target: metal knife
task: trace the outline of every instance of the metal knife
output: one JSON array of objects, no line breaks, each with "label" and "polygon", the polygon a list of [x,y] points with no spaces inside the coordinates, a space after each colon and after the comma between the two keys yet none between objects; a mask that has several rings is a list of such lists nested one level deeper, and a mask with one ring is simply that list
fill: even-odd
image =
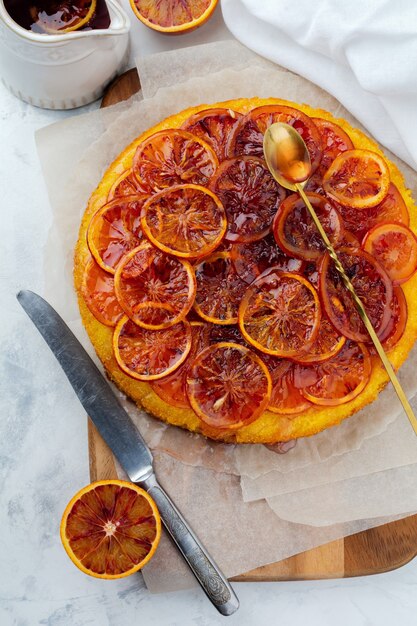
[{"label": "metal knife", "polygon": [[40,296],[30,291],[24,290],[17,293],[17,299],[45,340],[56,357],[84,408],[128,475],[130,480],[148,491],[158,506],[164,525],[204,591],[213,604],[221,614],[227,616],[233,614],[239,607],[239,601],[229,583],[193,532],[184,518],[158,482],[154,473],[152,454],[138,430],[118,400],[107,382],[83,347],[56,311]]}]

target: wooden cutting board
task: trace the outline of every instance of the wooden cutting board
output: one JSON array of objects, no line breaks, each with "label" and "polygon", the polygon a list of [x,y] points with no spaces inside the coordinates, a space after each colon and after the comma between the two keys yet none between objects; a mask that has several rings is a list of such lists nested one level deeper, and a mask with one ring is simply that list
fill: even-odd
[{"label": "wooden cutting board", "polygon": [[[377,527],[321,546],[276,563],[258,568],[231,579],[237,581],[266,581],[319,579],[356,576],[380,573],[395,569],[409,562],[417,553],[417,514],[404,519]],[[118,478],[112,454],[89,419],[89,452],[91,481],[112,478]],[[102,101],[102,107],[110,106],[128,98],[139,90],[140,84],[136,69],[132,69],[116,79],[108,89]]]}]

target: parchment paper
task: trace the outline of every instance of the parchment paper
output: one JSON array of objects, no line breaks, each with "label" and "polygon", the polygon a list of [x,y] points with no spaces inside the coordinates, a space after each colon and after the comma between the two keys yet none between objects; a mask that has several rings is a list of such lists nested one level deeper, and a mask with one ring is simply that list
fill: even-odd
[{"label": "parchment paper", "polygon": [[[174,477],[171,491],[188,517],[213,553],[228,551],[219,559],[229,576],[283,558],[341,536],[381,523],[379,516],[403,514],[417,509],[417,504],[409,500],[408,493],[417,487],[413,472],[400,477],[408,481],[391,507],[373,499],[371,520],[357,522],[366,516],[361,501],[349,506],[333,498],[332,491],[337,492],[342,480],[346,486],[354,476],[355,493],[367,487],[367,475],[380,470],[387,438],[379,440],[398,416],[400,408],[393,391],[388,387],[374,404],[343,423],[312,438],[299,441],[295,447],[283,455],[261,446],[231,446],[209,442],[201,437],[162,424],[124,400],[130,413],[157,456],[161,480],[169,470]],[[168,115],[191,105],[245,96],[277,96],[325,108],[357,124],[333,98],[307,81],[260,59],[236,43],[227,42],[170,53],[162,53],[139,64],[145,99],[135,98],[130,102],[51,126],[38,132],[37,143],[54,213],[49,242],[45,251],[46,285],[45,294],[92,353],[91,345],[81,325],[72,283],[72,256],[81,216],[89,196],[110,163],[133,138]],[[417,461],[417,447],[410,445],[412,430],[396,430],[396,442],[384,467],[397,468],[404,465],[403,448],[407,450],[408,463]],[[268,497],[268,504],[264,501],[243,503],[239,485],[239,475],[245,476],[245,498],[254,499],[247,480],[265,476],[277,480],[274,474],[289,477],[288,487],[273,491],[270,480],[256,485],[256,498]],[[309,524],[308,529],[281,519],[300,521],[300,504],[313,484],[317,498],[328,498],[336,504],[328,510],[318,510],[317,501],[304,512],[303,524]],[[380,476],[389,500],[389,489],[396,486],[397,475],[381,472]],[[416,391],[416,378],[409,373],[403,378],[410,398]],[[255,532],[250,542],[245,534],[256,521],[262,520],[262,540]],[[153,569],[158,567],[158,556],[147,569],[145,576],[154,589],[159,588],[152,580]],[[178,563],[174,560],[168,587],[176,588],[175,573]],[[414,182],[409,167],[399,164],[412,188]],[[327,525],[342,520],[346,523],[315,530],[312,525],[323,525],[323,519]],[[165,546],[157,552],[169,572],[169,560],[165,558]],[[417,364],[415,352],[408,362],[410,372]],[[155,93],[155,67],[159,84],[168,85]],[[366,450],[363,443],[375,437],[374,447]],[[205,505],[211,498],[214,506],[212,517]],[[207,57],[214,72],[207,76]],[[270,537],[271,544],[265,549],[265,536]],[[230,59],[234,59],[235,67],[227,67]],[[306,482],[306,474],[318,477]],[[348,461],[355,450],[355,463]],[[189,68],[193,68],[193,77],[189,78]]]}]

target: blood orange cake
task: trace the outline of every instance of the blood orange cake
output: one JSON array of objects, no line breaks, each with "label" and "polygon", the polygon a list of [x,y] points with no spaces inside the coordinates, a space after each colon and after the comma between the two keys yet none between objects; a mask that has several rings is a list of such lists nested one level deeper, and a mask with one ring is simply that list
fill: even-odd
[{"label": "blood orange cake", "polygon": [[302,201],[275,182],[264,163],[262,146],[263,134],[269,125],[279,120],[293,125],[303,137],[311,155],[312,175],[305,188],[395,368],[403,364],[417,336],[417,237],[417,211],[399,170],[367,135],[323,110],[276,99],[251,98],[194,107],[174,115],[142,134],[113,162],[92,195],[82,221],[75,253],[75,283],[83,322],[109,377],[136,403],[161,420],[217,440],[241,443],[274,443],[317,433],[360,410],[375,398],[389,380],[352,301],[332,263]]}]

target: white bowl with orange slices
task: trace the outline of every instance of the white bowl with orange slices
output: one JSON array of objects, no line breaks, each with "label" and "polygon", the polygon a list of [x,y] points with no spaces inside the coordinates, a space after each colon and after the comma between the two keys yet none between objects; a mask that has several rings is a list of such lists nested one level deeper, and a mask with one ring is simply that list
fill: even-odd
[{"label": "white bowl with orange slices", "polygon": [[399,171],[367,135],[326,111],[282,100],[251,98],[193,107],[162,121],[133,141],[111,165],[91,197],[83,218],[75,253],[75,281],[83,323],[110,378],[133,400],[163,421],[223,442],[271,444],[314,434],[345,419],[374,400],[388,380],[347,291],[336,272],[302,201],[273,180],[263,158],[262,135],[270,124],[281,120],[294,126],[305,139],[314,171],[306,190],[395,368],[401,367],[417,337],[417,300],[411,296],[417,287],[417,217],[415,205]]}]

